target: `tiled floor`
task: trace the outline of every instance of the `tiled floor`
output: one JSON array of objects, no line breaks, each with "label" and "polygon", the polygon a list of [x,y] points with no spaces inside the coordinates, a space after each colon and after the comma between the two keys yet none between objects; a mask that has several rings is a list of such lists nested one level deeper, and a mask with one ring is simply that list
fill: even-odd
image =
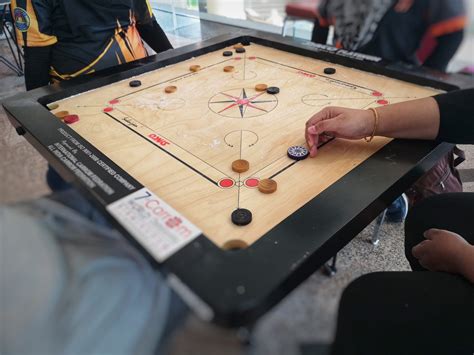
[{"label": "tiled floor", "polygon": [[[18,136],[8,121],[5,112],[0,107],[0,202],[8,202],[34,198],[43,195],[49,191],[44,181],[46,163],[31,145],[27,144],[23,138]],[[0,101],[6,97],[14,94],[18,92],[24,91],[23,77],[19,77],[10,70],[4,65],[0,63]],[[0,40],[0,54],[9,58],[10,54],[7,50],[7,46],[4,40]]]},{"label": "tiled floor", "polygon": [[[298,354],[298,344],[312,342],[328,342],[332,339],[337,311],[337,303],[343,289],[350,281],[365,273],[382,270],[408,270],[408,265],[403,254],[403,226],[399,224],[385,224],[381,232],[381,242],[376,248],[366,241],[372,233],[373,225],[369,226],[341,251],[339,258],[339,273],[331,279],[317,272],[259,321],[254,330],[253,335],[254,343],[253,354],[287,355]],[[17,136],[6,119],[5,113],[0,108],[0,202],[8,202],[34,198],[49,192],[44,182],[46,164],[43,158],[22,138]],[[215,355],[230,354],[243,354],[245,351],[236,340],[235,332],[222,329],[201,322],[194,317],[190,317],[183,328],[174,337],[171,350],[171,355],[200,354]],[[236,29],[212,23],[195,23],[171,33],[170,37],[175,47],[193,41],[197,41],[200,37],[207,38]],[[23,78],[19,78],[0,64],[0,99],[23,90]],[[468,159],[462,168],[474,169],[474,147],[465,146]],[[474,183],[465,183],[466,191],[474,191]],[[7,52],[4,41],[0,41],[0,54]]]}]

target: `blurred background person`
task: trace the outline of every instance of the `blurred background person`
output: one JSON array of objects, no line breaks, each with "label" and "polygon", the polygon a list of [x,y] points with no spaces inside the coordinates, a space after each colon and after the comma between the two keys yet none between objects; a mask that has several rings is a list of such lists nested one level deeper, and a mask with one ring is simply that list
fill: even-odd
[{"label": "blurred background person", "polygon": [[313,42],[326,44],[330,26],[334,26],[334,38],[332,44],[338,47],[380,57],[393,62],[403,62],[416,65],[424,65],[444,72],[462,42],[467,20],[465,5],[463,0],[358,0],[351,1],[339,0],[323,0],[318,7],[318,18],[315,22],[312,38]]}]

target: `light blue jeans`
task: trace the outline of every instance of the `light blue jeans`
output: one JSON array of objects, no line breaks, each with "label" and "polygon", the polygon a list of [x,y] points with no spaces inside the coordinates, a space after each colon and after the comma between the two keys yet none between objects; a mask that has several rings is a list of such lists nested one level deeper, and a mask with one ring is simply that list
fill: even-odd
[{"label": "light blue jeans", "polygon": [[72,188],[38,200],[9,206],[0,206],[0,326],[0,343],[4,354],[161,354],[164,350],[166,338],[184,317],[187,311],[184,305],[167,286],[159,273],[116,231],[110,228],[104,217]]}]

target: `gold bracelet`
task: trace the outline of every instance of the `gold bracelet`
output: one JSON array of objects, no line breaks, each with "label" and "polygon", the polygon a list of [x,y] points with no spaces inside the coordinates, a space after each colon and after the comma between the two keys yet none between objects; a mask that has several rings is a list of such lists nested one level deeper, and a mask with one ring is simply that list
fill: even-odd
[{"label": "gold bracelet", "polygon": [[369,110],[373,112],[375,121],[374,122],[374,127],[371,135],[370,138],[364,137],[364,140],[368,143],[372,141],[376,133],[376,132],[378,125],[379,119],[379,115],[378,111],[374,108],[369,108]]}]

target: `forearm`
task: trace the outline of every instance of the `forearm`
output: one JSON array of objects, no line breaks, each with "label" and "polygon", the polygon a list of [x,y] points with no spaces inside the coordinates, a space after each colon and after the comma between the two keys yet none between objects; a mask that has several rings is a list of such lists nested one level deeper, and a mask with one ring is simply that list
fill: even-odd
[{"label": "forearm", "polygon": [[327,107],[312,116],[306,123],[305,139],[310,149],[310,156],[314,157],[317,153],[317,145],[320,136],[330,136],[348,139],[359,139],[376,135],[397,138],[435,140],[459,144],[474,144],[474,89],[466,89],[421,99],[379,107],[374,110],[351,109],[340,107]]},{"label": "forearm", "polygon": [[434,98],[426,98],[400,103],[377,108],[379,115],[379,120],[376,132],[377,135],[385,136],[395,138],[418,139],[424,139],[431,140],[436,138],[438,134],[440,123],[440,115],[438,105]]},{"label": "forearm", "polygon": [[173,48],[165,33],[158,24],[154,18],[153,21],[146,24],[138,24],[137,28],[143,40],[157,53],[159,53]]}]

